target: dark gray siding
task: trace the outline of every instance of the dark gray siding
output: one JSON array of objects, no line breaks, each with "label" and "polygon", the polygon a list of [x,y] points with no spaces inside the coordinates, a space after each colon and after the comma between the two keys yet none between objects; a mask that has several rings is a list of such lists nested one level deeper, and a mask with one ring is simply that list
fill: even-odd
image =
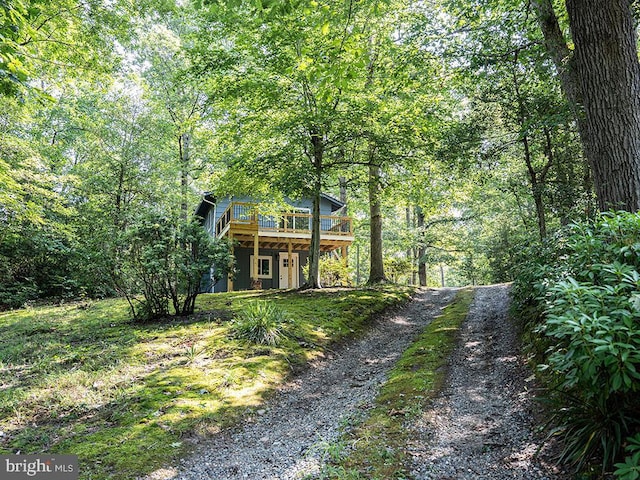
[{"label": "dark gray siding", "polygon": [[[235,253],[237,269],[237,274],[234,283],[234,290],[245,290],[251,288],[250,269],[250,258],[253,253],[253,249],[249,248],[236,248]],[[272,259],[272,271],[270,279],[262,279],[262,289],[268,289],[279,288],[279,254],[282,252],[278,250],[268,250],[260,249],[259,256],[270,256]],[[306,265],[308,258],[308,251],[294,251],[294,253],[298,253],[299,257],[299,286],[305,282],[302,267]],[[218,285],[216,285],[216,291],[218,291]]]}]

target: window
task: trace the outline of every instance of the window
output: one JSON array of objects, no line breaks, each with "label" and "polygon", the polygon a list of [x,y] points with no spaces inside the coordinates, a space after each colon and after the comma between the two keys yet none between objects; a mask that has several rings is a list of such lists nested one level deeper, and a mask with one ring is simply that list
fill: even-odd
[{"label": "window", "polygon": [[[268,279],[272,278],[272,256],[258,256],[258,273],[257,278],[264,279]],[[250,274],[251,278],[255,278],[254,271],[254,257],[252,254],[250,257]]]}]

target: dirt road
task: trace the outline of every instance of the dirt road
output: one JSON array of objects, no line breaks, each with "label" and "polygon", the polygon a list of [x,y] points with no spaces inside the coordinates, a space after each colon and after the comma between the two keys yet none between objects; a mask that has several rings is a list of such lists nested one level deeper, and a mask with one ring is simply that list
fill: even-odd
[{"label": "dirt road", "polygon": [[410,452],[414,463],[412,472],[415,479],[451,480],[504,479],[541,480],[558,480],[565,477],[545,458],[549,455],[543,448],[541,436],[536,434],[539,407],[534,400],[534,382],[521,354],[517,327],[508,317],[509,297],[507,284],[478,288],[468,316],[462,328],[459,345],[450,359],[450,368],[446,387],[430,409],[410,427],[414,434]]},{"label": "dirt road", "polygon": [[[372,329],[360,339],[336,350],[282,387],[276,396],[245,423],[208,441],[192,456],[174,467],[153,472],[146,480],[285,480],[311,478],[318,473],[332,444],[339,440],[341,429],[345,424],[366,414],[390,368],[421,331],[454,297],[455,289],[424,290],[401,312],[378,319]],[[425,413],[407,426],[413,434],[409,449],[412,477],[418,480],[470,480],[485,479],[560,480],[566,478],[538,453],[542,444],[535,430],[532,377],[520,355],[517,328],[508,318],[508,285],[478,288],[468,316],[463,326],[459,344],[451,358],[446,388]]]},{"label": "dirt road", "polygon": [[390,368],[421,331],[454,297],[455,289],[434,289],[420,292],[409,305],[397,313],[378,318],[373,327],[362,338],[327,353],[326,357],[285,385],[265,408],[258,410],[250,421],[232,431],[224,432],[204,444],[193,457],[184,460],[182,464],[155,472],[146,478],[156,480],[232,480],[236,479],[269,480],[299,479],[319,471],[328,445],[337,440],[345,423],[364,414],[373,401]]}]

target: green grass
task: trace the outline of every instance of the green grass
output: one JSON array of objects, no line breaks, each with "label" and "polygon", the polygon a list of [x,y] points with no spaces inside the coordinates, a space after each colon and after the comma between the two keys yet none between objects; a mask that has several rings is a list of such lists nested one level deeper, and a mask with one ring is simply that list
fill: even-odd
[{"label": "green grass", "polygon": [[387,382],[383,385],[369,416],[348,434],[350,449],[344,448],[345,456],[325,469],[320,478],[347,480],[387,480],[408,478],[406,450],[410,432],[406,428],[407,421],[421,414],[434,396],[441,388],[445,375],[446,362],[454,348],[460,326],[466,317],[474,294],[473,290],[465,289],[459,291],[451,304],[427,326],[419,338],[404,353],[390,373]]},{"label": "green grass", "polygon": [[[25,309],[0,314],[0,453],[44,453],[77,454],[80,460],[80,479],[130,479],[158,468],[187,453],[194,440],[215,433],[261,405],[270,392],[294,370],[302,367],[329,345],[364,331],[372,315],[409,298],[412,290],[388,287],[383,289],[294,292],[241,292],[200,296],[195,316],[147,324],[131,323],[126,301],[114,300]],[[256,345],[232,338],[229,320],[249,303],[259,299],[272,302],[285,311],[289,319],[286,338],[276,346]]]}]

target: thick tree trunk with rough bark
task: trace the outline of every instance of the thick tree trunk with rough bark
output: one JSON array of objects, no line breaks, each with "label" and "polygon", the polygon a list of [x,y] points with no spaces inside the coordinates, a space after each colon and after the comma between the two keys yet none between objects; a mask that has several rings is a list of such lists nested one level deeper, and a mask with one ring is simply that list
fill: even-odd
[{"label": "thick tree trunk with rough bark", "polygon": [[382,230],[382,219],[380,194],[381,186],[381,168],[379,164],[372,162],[369,167],[369,195],[370,217],[370,272],[368,282],[370,284],[382,283],[386,280],[383,261]]},{"label": "thick tree trunk with rough bark", "polygon": [[584,0],[566,0],[575,47],[574,60],[575,71],[581,82],[582,97],[585,113],[585,137],[583,141],[586,155],[591,163],[600,209],[614,208],[635,211],[640,210],[640,64],[637,51],[637,38],[631,2],[627,0],[588,1]]},{"label": "thick tree trunk with rough bark", "polygon": [[321,188],[319,179],[318,179],[314,188],[312,210],[312,233],[309,257],[309,277],[305,286],[305,287],[314,289],[321,288],[319,263],[320,251],[320,208]]},{"label": "thick tree trunk with rough bark", "polygon": [[621,209],[632,211],[640,211],[640,65],[638,61],[637,40],[632,4],[629,0],[565,0],[575,49],[572,53],[567,46],[554,11],[551,0],[533,0],[548,50],[558,69],[564,92],[576,111],[579,130],[584,151],[592,171],[600,210]]},{"label": "thick tree trunk with rough bark", "polygon": [[309,270],[307,282],[302,288],[321,288],[319,263],[320,253],[320,226],[320,204],[322,184],[322,176],[324,149],[324,142],[322,137],[315,132],[311,132],[312,160],[314,171],[312,217],[311,240],[309,254]]}]

